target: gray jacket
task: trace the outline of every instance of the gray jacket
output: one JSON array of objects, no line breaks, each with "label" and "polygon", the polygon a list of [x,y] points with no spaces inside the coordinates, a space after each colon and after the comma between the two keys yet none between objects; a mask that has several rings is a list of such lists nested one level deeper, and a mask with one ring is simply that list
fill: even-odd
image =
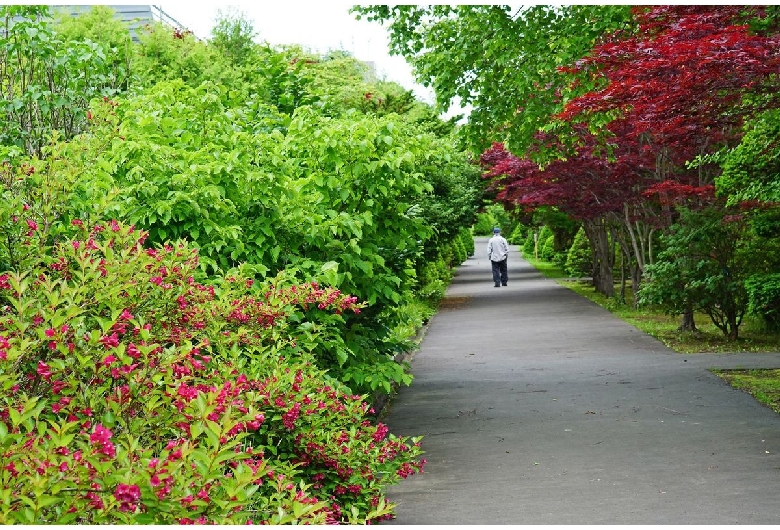
[{"label": "gray jacket", "polygon": [[495,234],[488,242],[487,249],[488,256],[490,260],[496,262],[504,260],[507,256],[509,251],[509,246],[507,240],[499,234]]}]

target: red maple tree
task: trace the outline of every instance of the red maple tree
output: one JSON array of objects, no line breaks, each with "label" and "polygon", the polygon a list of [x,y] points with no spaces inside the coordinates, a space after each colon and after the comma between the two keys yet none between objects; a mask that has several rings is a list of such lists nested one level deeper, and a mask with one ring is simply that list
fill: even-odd
[{"label": "red maple tree", "polygon": [[761,35],[751,31],[748,21],[766,18],[766,9],[761,6],[717,5],[668,5],[664,6],[638,6],[633,9],[638,29],[634,34],[617,33],[595,48],[591,54],[573,67],[573,71],[596,71],[607,83],[602,89],[588,93],[569,102],[558,117],[564,120],[586,120],[595,114],[614,111],[632,115],[634,140],[649,139],[655,144],[672,150],[679,159],[688,160],[736,140],[744,117],[778,102],[760,95],[777,91],[776,76],[780,62],[780,38],[777,34]]},{"label": "red maple tree", "polygon": [[[571,100],[556,118],[574,123],[579,135],[579,146],[565,158],[548,164],[542,169],[532,162],[536,153],[529,152],[519,159],[495,146],[483,154],[482,161],[499,201],[532,209],[544,205],[554,205],[589,227],[599,226],[603,234],[589,233],[592,245],[603,238],[604,226],[622,224],[621,232],[614,232],[624,250],[638,265],[636,278],[640,277],[653,230],[662,229],[674,222],[674,206],[682,203],[700,205],[710,202],[714,195],[712,184],[718,168],[704,165],[692,170],[685,164],[697,157],[738,141],[744,119],[775,101],[767,95],[776,90],[775,75],[780,64],[780,43],[776,34],[760,35],[751,31],[747,22],[765,17],[765,9],[759,6],[641,6],[634,9],[637,31],[617,33],[608,37],[570,70],[604,77],[604,87]],[[540,135],[538,144],[543,150],[560,148],[551,138]],[[591,134],[589,127],[600,120],[608,122],[597,137]],[[603,289],[611,290],[611,278],[606,278]]]}]

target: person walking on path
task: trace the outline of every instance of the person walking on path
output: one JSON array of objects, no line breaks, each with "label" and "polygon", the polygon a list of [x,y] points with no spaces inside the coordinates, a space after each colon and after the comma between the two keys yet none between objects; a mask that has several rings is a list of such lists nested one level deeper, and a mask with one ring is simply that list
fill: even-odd
[{"label": "person walking on path", "polygon": [[496,227],[493,230],[494,234],[487,244],[487,253],[491,262],[494,287],[507,286],[508,281],[507,262],[507,256],[509,252],[509,246],[507,241],[500,233],[500,228]]}]

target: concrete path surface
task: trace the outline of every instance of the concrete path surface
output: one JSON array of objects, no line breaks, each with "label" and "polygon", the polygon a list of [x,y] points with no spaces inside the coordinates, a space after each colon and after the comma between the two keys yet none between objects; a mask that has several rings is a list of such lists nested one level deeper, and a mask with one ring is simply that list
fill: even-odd
[{"label": "concrete path surface", "polygon": [[397,504],[397,518],[388,524],[780,524],[780,417],[745,393],[733,389],[709,372],[708,368],[780,367],[780,354],[678,354],[584,298],[542,276],[523,260],[513,245],[509,258],[509,286],[494,288],[485,249],[487,238],[476,238],[476,254],[460,267],[411,364],[415,380],[392,400],[385,420],[393,434],[422,437],[427,463],[424,473],[405,479],[388,490],[388,499]]}]

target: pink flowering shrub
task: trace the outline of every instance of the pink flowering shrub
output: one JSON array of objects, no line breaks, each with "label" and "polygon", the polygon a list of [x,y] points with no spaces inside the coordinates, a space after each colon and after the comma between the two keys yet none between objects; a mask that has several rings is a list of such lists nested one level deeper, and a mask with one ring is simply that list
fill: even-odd
[{"label": "pink flowering shrub", "polygon": [[314,305],[335,320],[344,312],[361,309],[354,298],[316,284],[285,285],[280,280],[262,286],[237,275],[208,286],[194,280],[198,254],[185,243],[148,250],[141,245],[145,236],[115,222],[89,229],[74,220],[79,236],[59,242],[43,263],[27,271],[0,273],[0,522],[4,524],[123,524],[364,523],[391,517],[393,506],[384,499],[385,486],[423,469],[418,440],[394,437],[385,426],[367,420],[368,406],[360,396],[349,395],[323,370],[316,366],[317,324],[302,325],[299,308]]}]

